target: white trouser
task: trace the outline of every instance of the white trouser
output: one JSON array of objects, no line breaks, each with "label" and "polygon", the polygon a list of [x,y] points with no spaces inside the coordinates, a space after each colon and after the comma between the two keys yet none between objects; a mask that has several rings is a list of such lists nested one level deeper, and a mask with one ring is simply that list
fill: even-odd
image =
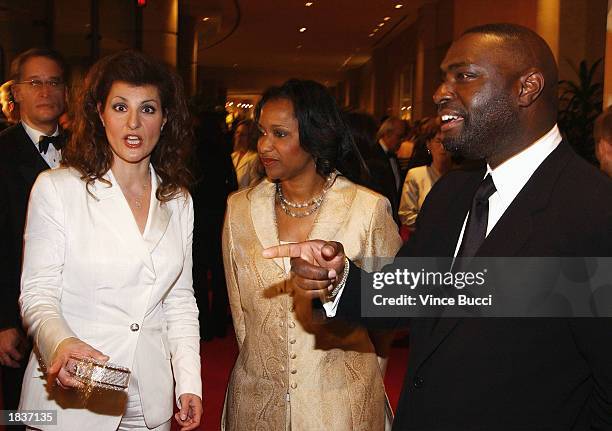
[{"label": "white trouser", "polygon": [[123,416],[117,429],[117,431],[126,431],[130,430],[147,431],[151,430],[158,431],[169,431],[171,428],[171,420],[154,428],[148,428],[144,420],[137,378],[135,373],[133,372],[131,376],[128,391],[128,397],[126,411]]}]

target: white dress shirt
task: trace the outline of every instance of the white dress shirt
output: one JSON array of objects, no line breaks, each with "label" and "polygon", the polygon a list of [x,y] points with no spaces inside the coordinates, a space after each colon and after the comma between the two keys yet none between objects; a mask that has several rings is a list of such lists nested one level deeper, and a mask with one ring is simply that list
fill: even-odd
[{"label": "white dress shirt", "polygon": [[[46,153],[39,153],[51,168],[56,168],[60,165],[61,159],[61,150],[59,150],[52,144],[50,144]],[[23,120],[21,122],[27,134],[33,143],[35,147],[37,152],[39,152],[39,143],[40,137],[46,135],[46,134],[30,126]],[[51,136],[59,136],[59,126],[57,126],[54,132]]]},{"label": "white dress shirt", "polygon": [[[486,236],[488,235],[510,205],[540,165],[560,143],[562,138],[556,124],[550,131],[524,150],[505,161],[494,169],[487,165],[487,171],[485,175],[491,174],[496,190],[489,199],[489,209]],[[456,257],[464,235],[466,224],[469,216],[468,212],[464,221],[461,233],[456,246],[454,256]]]},{"label": "white dress shirt", "polygon": [[[489,209],[486,235],[488,235],[513,201],[540,165],[557,147],[561,143],[562,138],[556,123],[551,130],[531,145],[493,169],[487,164],[487,174],[491,174],[496,190],[489,199]],[[335,317],[340,296],[343,290],[343,286],[333,301],[324,305],[328,317]],[[465,218],[462,229],[455,248],[454,257],[456,257],[464,235],[466,224],[469,216],[469,212]]]}]

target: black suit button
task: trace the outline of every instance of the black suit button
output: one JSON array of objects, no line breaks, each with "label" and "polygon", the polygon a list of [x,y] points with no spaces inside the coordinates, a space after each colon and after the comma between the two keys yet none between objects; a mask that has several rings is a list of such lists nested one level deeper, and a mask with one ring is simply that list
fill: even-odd
[{"label": "black suit button", "polygon": [[413,380],[413,384],[414,388],[421,388],[424,384],[424,379],[420,376],[415,376]]}]

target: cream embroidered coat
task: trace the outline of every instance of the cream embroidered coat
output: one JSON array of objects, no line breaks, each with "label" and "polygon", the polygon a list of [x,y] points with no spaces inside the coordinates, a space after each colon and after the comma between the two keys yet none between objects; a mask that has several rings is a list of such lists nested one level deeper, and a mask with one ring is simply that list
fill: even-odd
[{"label": "cream embroidered coat", "polygon": [[[227,393],[223,427],[227,430],[329,430],[340,431],[359,430],[370,431],[383,430],[385,425],[385,395],[382,377],[374,348],[366,330],[341,322],[320,320],[314,323],[298,318],[293,300],[285,291],[286,274],[282,259],[267,260],[260,255],[264,248],[279,244],[275,218],[275,185],[265,179],[258,186],[234,193],[229,199],[223,235],[223,254],[231,308],[240,351],[230,379]],[[378,269],[397,253],[401,242],[386,198],[339,176],[330,190],[318,212],[309,238],[342,242],[348,258],[369,270]],[[379,257],[364,263],[363,257]]]}]

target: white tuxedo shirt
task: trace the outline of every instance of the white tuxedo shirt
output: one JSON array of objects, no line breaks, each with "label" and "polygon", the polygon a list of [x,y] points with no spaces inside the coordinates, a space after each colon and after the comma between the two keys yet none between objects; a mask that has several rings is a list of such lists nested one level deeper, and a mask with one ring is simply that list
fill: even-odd
[{"label": "white tuxedo shirt", "polygon": [[[182,393],[193,393],[201,397],[198,311],[192,288],[192,247],[193,207],[191,198],[176,198],[162,205],[154,196],[159,181],[153,171],[149,214],[144,234],[140,233],[130,208],[110,170],[105,177],[112,186],[96,181],[88,193],[79,173],[70,167],[42,172],[32,189],[24,238],[24,257],[20,303],[23,320],[42,362],[48,364],[58,344],[67,337],[76,337],[109,356],[111,362],[130,368],[137,377],[145,422],[152,428],[169,420],[173,410],[173,372],[176,383],[176,400]],[[125,408],[126,392],[95,392],[85,404],[79,392],[47,386],[37,357],[32,354],[25,374],[20,409],[57,410],[58,425],[40,428],[68,430],[116,430]]]}]

